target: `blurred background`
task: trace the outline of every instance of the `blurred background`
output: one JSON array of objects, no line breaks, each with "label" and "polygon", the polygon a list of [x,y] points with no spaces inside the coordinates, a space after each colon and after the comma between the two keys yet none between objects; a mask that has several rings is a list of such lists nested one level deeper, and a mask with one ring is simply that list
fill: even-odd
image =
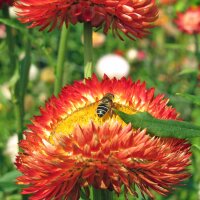
[{"label": "blurred background", "polygon": [[[95,72],[100,79],[105,72],[110,77],[115,76],[119,78],[123,76],[129,77],[133,80],[141,80],[146,82],[148,88],[152,87],[156,87],[156,94],[163,93],[170,99],[169,104],[176,108],[179,113],[181,113],[181,118],[194,124],[200,125],[200,100],[192,98],[196,96],[200,98],[200,80],[198,80],[200,64],[200,57],[197,56],[196,51],[200,47],[197,41],[200,40],[200,35],[188,34],[181,32],[176,26],[175,21],[178,12],[183,12],[192,6],[200,6],[200,0],[158,0],[159,8],[159,18],[155,23],[156,27],[151,30],[151,34],[147,37],[141,40],[131,41],[125,38],[123,42],[110,33],[106,36],[100,31],[93,33],[94,60],[94,66]],[[17,57],[19,64],[23,62],[26,53],[25,44],[27,37],[31,43],[31,64],[27,89],[24,102],[25,106],[25,124],[29,124],[32,116],[39,114],[39,107],[44,105],[53,93],[54,72],[54,68],[56,64],[60,34],[60,29],[49,33],[47,31],[39,32],[36,28],[28,32],[25,26],[20,24],[16,19],[15,12],[12,7],[9,8],[10,18],[9,23],[4,20],[4,14],[0,9],[0,200],[21,200],[20,187],[15,184],[15,177],[19,175],[14,166],[15,157],[18,151],[18,139],[16,131],[16,121],[14,107],[15,100],[13,96],[16,77],[16,70],[9,58],[8,42],[7,31],[8,27],[12,32],[16,43],[14,51]],[[75,80],[79,80],[83,78],[83,26],[80,24],[76,26],[70,25],[70,31],[68,37],[65,59],[64,84],[71,84]],[[198,146],[193,148],[192,164],[188,169],[192,175],[183,185],[177,186],[178,189],[174,191],[167,198],[156,194],[156,200],[196,200],[200,199],[200,152],[198,148],[200,140],[195,138],[192,143]]]}]

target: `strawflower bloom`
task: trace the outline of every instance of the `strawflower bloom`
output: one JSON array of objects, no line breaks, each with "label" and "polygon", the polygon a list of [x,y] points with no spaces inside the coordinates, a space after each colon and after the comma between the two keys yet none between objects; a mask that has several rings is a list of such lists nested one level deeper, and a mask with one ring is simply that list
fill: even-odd
[{"label": "strawflower bloom", "polygon": [[30,200],[47,199],[70,199],[77,200],[80,195],[80,189],[83,188],[88,191],[88,186],[92,186],[98,189],[105,189],[113,191],[119,194],[123,185],[124,185],[125,196],[128,192],[133,195],[137,195],[134,185],[138,186],[144,196],[145,193],[153,200],[152,190],[153,190],[165,196],[175,185],[189,176],[186,168],[190,163],[190,145],[183,139],[153,137],[148,134],[147,130],[136,129],[132,128],[130,124],[126,124],[114,113],[107,112],[102,118],[97,116],[96,111],[101,99],[105,94],[110,93],[114,95],[113,106],[119,110],[131,114],[144,111],[148,112],[156,118],[165,119],[178,119],[178,115],[173,107],[167,106],[168,99],[163,99],[164,95],[159,95],[154,98],[154,89],[146,89],[145,83],[138,82],[133,82],[129,79],[123,78],[119,80],[115,79],[110,79],[105,75],[102,81],[98,81],[97,77],[95,75],[90,79],[86,79],[82,82],[78,81],[71,85],[65,86],[61,92],[58,98],[52,97],[41,110],[41,115],[33,118],[32,123],[24,133],[25,139],[20,142],[20,147],[25,151],[20,153],[16,161],[16,167],[24,174],[18,180],[18,184],[24,184],[29,186],[23,190],[23,194],[32,194]]},{"label": "strawflower bloom", "polygon": [[200,6],[198,7],[191,7],[187,9],[184,13],[180,13],[178,14],[176,19],[175,22],[180,30],[186,33],[191,34],[199,34],[200,32]]},{"label": "strawflower bloom", "polygon": [[56,26],[61,27],[64,22],[68,26],[69,23],[75,24],[79,22],[90,22],[92,26],[98,28],[103,27],[104,33],[107,33],[110,28],[122,39],[120,35],[119,30],[123,32],[127,36],[132,39],[137,38],[141,38],[150,32],[147,30],[152,27],[151,23],[156,20],[158,13],[157,8],[155,4],[155,0],[138,0],[134,1],[130,0],[117,0],[113,1],[107,0],[56,0],[52,1],[48,0],[44,1],[40,0],[19,0],[14,5],[22,11],[18,12],[19,20],[23,23],[28,23],[31,25],[28,27],[35,27],[39,26],[41,31],[49,27],[49,31],[53,30]]}]

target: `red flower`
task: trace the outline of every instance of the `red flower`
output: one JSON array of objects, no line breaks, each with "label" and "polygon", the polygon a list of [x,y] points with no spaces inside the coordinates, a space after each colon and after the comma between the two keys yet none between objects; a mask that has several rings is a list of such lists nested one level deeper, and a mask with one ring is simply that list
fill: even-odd
[{"label": "red flower", "polygon": [[2,8],[3,4],[6,4],[10,6],[11,4],[12,6],[13,0],[0,0],[0,8]]},{"label": "red flower", "polygon": [[34,27],[39,26],[41,31],[49,27],[49,32],[57,26],[61,27],[64,22],[68,26],[69,23],[75,24],[78,22],[90,22],[93,27],[103,27],[104,33],[107,33],[110,28],[122,39],[119,33],[119,29],[127,36],[132,39],[134,39],[134,37],[141,38],[150,32],[147,29],[152,27],[151,22],[155,21],[157,17],[158,13],[157,8],[155,4],[155,0],[140,0],[136,1],[128,0],[117,0],[113,1],[107,0],[56,0],[52,1],[48,0],[44,1],[36,0],[19,0],[14,5],[22,11],[18,13],[19,19],[22,23],[30,23],[30,27]]},{"label": "red flower", "polygon": [[175,22],[180,30],[186,33],[191,34],[199,34],[200,32],[200,7],[191,7],[183,13],[179,13]]},{"label": "red flower", "polygon": [[144,83],[136,82],[123,78],[118,80],[105,77],[100,83],[94,75],[91,79],[86,79],[85,82],[76,82],[71,86],[67,86],[63,89],[58,98],[52,97],[45,107],[41,109],[41,116],[36,116],[32,121],[33,124],[28,126],[28,130],[23,133],[27,137],[20,142],[20,147],[25,151],[17,156],[16,167],[24,174],[18,180],[18,184],[24,184],[29,186],[23,190],[23,194],[32,194],[31,200],[46,199],[66,199],[70,198],[74,200],[78,199],[80,195],[80,188],[86,188],[91,185],[96,188],[113,190],[119,195],[122,185],[124,185],[125,196],[128,191],[133,195],[137,195],[133,185],[137,185],[140,189],[142,194],[146,194],[153,199],[151,189],[165,196],[174,186],[174,185],[187,178],[188,174],[185,168],[190,164],[190,145],[184,140],[179,139],[151,137],[145,130],[133,130],[130,124],[125,124],[114,112],[112,117],[108,111],[101,119],[97,116],[96,112],[99,102],[106,93],[111,93],[114,95],[113,106],[119,110],[132,114],[141,111],[147,111],[157,118],[164,119],[177,119],[178,115],[174,108],[166,106],[168,99],[163,99],[163,95],[154,96],[154,89],[147,90]]}]

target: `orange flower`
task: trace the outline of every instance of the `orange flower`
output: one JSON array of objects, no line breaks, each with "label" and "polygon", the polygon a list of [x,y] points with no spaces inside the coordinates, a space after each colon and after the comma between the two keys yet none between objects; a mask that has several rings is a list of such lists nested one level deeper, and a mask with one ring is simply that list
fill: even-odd
[{"label": "orange flower", "polygon": [[58,98],[52,97],[46,105],[45,108],[41,108],[41,116],[37,116],[32,120],[32,124],[28,126],[28,130],[24,132],[26,138],[20,142],[20,147],[25,151],[19,154],[16,161],[16,167],[24,174],[18,180],[18,184],[24,184],[29,186],[23,190],[23,194],[32,194],[31,200],[46,199],[66,199],[70,198],[74,200],[78,199],[80,195],[80,188],[87,188],[92,185],[94,188],[112,190],[119,194],[123,184],[125,195],[128,192],[134,195],[138,195],[134,189],[134,185],[138,186],[142,194],[146,194],[153,199],[151,189],[165,196],[175,185],[189,176],[185,169],[190,163],[190,146],[185,140],[179,139],[151,137],[146,130],[133,129],[130,124],[125,124],[114,112],[111,116],[109,110],[101,119],[96,113],[99,102],[106,93],[111,93],[114,95],[113,106],[119,110],[131,114],[142,111],[147,111],[157,118],[164,119],[177,119],[178,115],[174,108],[167,106],[168,99],[163,99],[163,95],[154,96],[154,89],[146,89],[145,83],[135,82],[123,78],[119,80],[106,77],[100,83],[94,75],[91,79],[86,79],[85,82],[76,82],[71,86],[64,87]]},{"label": "orange flower", "polygon": [[132,39],[134,39],[134,37],[141,38],[150,32],[147,29],[152,27],[151,23],[157,18],[158,13],[157,8],[155,4],[155,0],[140,0],[136,1],[128,0],[117,0],[113,1],[107,0],[56,0],[52,1],[48,0],[44,1],[38,0],[19,0],[14,5],[22,11],[18,13],[19,19],[22,23],[31,23],[30,27],[34,27],[39,26],[41,31],[49,27],[49,31],[53,30],[56,26],[61,27],[64,22],[68,26],[69,23],[75,24],[78,22],[90,22],[93,27],[103,27],[104,33],[107,33],[110,28],[122,39],[119,33],[119,29],[127,36]]},{"label": "orange flower", "polygon": [[180,30],[186,33],[191,34],[199,34],[200,32],[200,6],[198,7],[191,7],[188,9],[183,13],[179,13],[175,22]]}]

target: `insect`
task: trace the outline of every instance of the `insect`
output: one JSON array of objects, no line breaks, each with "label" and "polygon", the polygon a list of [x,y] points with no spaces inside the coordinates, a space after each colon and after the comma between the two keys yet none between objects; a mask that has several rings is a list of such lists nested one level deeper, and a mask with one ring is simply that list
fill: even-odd
[{"label": "insect", "polygon": [[98,116],[99,117],[101,118],[102,117],[108,112],[112,112],[112,108],[113,104],[114,95],[110,93],[107,93],[100,101],[97,107],[96,112]]}]

